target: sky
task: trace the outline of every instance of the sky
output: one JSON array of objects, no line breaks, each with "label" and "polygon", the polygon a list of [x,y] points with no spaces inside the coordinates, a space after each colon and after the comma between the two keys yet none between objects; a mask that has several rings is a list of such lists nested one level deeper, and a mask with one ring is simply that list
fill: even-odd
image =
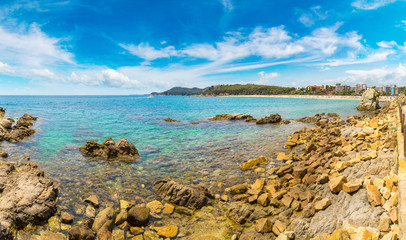
[{"label": "sky", "polygon": [[360,83],[379,86],[384,85],[406,85],[406,0],[331,0],[327,1],[309,0],[141,0],[15,0],[0,1],[0,95],[106,95],[147,94],[154,91],[163,91],[175,86],[190,87],[204,87],[220,84],[262,84],[295,87],[303,87],[309,85],[334,85],[338,83],[353,85]]}]

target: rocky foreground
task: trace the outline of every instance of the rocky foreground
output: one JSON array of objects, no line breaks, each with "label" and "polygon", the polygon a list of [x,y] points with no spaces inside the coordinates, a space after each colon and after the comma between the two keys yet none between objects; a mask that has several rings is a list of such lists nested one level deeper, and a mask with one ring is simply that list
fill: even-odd
[{"label": "rocky foreground", "polygon": [[[207,187],[181,184],[170,179],[160,179],[152,185],[157,199],[150,202],[136,196],[131,200],[122,199],[118,202],[105,202],[94,195],[83,197],[83,208],[67,209],[57,212],[56,201],[58,190],[33,163],[16,164],[0,162],[0,239],[13,239],[16,230],[48,221],[47,230],[32,234],[26,231],[19,232],[18,239],[70,239],[74,240],[111,239],[153,240],[164,239],[231,239],[235,240],[274,239],[280,240],[297,239],[312,239],[325,240],[346,239],[350,240],[361,239],[398,239],[398,189],[396,139],[397,116],[394,103],[392,107],[384,107],[380,112],[370,116],[353,115],[345,121],[335,114],[320,114],[296,120],[316,125],[311,128],[304,128],[292,134],[286,142],[284,152],[275,153],[274,160],[261,156],[256,159],[251,159],[241,164],[241,171],[255,171],[260,177],[253,181],[243,181],[238,185],[226,187],[227,183],[217,183]],[[136,147],[125,140],[116,142],[107,138],[103,144],[91,141],[80,149],[86,155],[107,158],[127,158],[134,159],[139,156]],[[26,119],[14,125],[11,120],[0,118],[0,132],[6,141],[13,131],[29,130],[34,120],[25,115]],[[245,114],[216,115],[213,120],[243,120],[249,122],[282,123],[281,116],[273,115],[257,120]]]}]

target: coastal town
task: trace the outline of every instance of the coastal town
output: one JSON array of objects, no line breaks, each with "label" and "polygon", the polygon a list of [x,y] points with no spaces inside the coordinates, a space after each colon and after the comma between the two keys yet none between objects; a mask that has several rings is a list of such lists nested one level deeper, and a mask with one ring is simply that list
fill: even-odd
[{"label": "coastal town", "polygon": [[[374,86],[367,86],[367,84],[363,83],[356,84],[355,86],[346,85],[340,84],[342,83],[338,83],[334,86],[326,85],[310,85],[305,88],[297,88],[297,92],[302,92],[307,94],[326,95],[352,95],[359,96],[369,88]],[[403,86],[401,87],[394,85],[387,85],[383,86],[375,86],[376,90],[379,92],[380,96],[396,96],[400,93],[405,91],[406,87]]]}]

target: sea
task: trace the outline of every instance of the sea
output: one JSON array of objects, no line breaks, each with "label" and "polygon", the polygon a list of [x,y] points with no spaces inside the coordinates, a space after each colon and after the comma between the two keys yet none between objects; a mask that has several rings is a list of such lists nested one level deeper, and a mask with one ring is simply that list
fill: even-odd
[{"label": "sea", "polygon": [[[0,106],[7,109],[6,117],[16,118],[28,113],[39,118],[33,127],[37,131],[35,135],[19,143],[0,142],[0,151],[7,151],[10,155],[7,161],[21,162],[26,155],[45,172],[45,176],[52,178],[60,188],[58,203],[61,209],[77,209],[84,198],[92,194],[98,195],[101,202],[116,202],[122,199],[130,200],[140,197],[149,201],[156,198],[152,188],[155,180],[163,178],[171,178],[185,184],[204,184],[208,186],[227,186],[252,180],[266,173],[259,171],[241,171],[239,165],[243,162],[261,155],[266,156],[271,161],[262,168],[266,171],[278,164],[275,160],[276,152],[285,151],[283,146],[289,135],[304,127],[312,127],[312,125],[293,121],[285,125],[258,125],[241,121],[209,121],[208,118],[218,114],[229,113],[247,113],[258,119],[273,113],[279,113],[283,119],[295,119],[318,113],[338,113],[342,118],[359,113],[355,108],[358,102],[350,100],[241,97],[131,96],[0,96]],[[135,145],[141,155],[136,162],[108,161],[102,159],[83,156],[78,149],[91,139],[102,143],[108,136],[117,141],[124,138]],[[180,123],[166,122],[162,120],[169,117],[181,121]],[[200,124],[189,124],[196,121]]]}]

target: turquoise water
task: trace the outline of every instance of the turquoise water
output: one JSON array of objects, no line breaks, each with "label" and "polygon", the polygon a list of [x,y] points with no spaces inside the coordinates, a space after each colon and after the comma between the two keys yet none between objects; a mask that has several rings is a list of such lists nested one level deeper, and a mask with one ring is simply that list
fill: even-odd
[{"label": "turquoise water", "polygon": [[[116,201],[123,198],[131,199],[136,195],[146,198],[153,198],[152,185],[156,179],[169,176],[186,183],[204,183],[209,185],[218,182],[223,182],[227,185],[253,178],[255,173],[244,173],[239,168],[240,163],[262,155],[271,157],[273,152],[282,150],[283,144],[289,134],[307,125],[295,122],[287,125],[269,125],[259,126],[253,123],[224,121],[220,122],[211,122],[206,118],[223,113],[248,113],[257,118],[278,112],[284,119],[297,118],[324,112],[335,112],[344,117],[357,113],[355,108],[358,101],[318,99],[306,99],[227,97],[161,97],[135,96],[0,96],[0,106],[6,108],[8,117],[18,117],[27,112],[40,118],[33,127],[38,130],[35,135],[21,143],[0,143],[0,149],[10,152],[10,161],[18,161],[26,155],[30,155],[32,160],[38,163],[43,170],[61,186],[60,204],[68,208],[74,207],[77,202],[91,193],[96,193],[106,201]],[[103,141],[107,137],[111,137],[115,140],[126,138],[136,146],[141,153],[141,159],[135,163],[109,162],[94,158],[85,158],[77,149],[88,140]],[[168,117],[182,121],[182,123],[168,123],[161,120]],[[196,125],[188,124],[193,121],[201,123]]]}]

